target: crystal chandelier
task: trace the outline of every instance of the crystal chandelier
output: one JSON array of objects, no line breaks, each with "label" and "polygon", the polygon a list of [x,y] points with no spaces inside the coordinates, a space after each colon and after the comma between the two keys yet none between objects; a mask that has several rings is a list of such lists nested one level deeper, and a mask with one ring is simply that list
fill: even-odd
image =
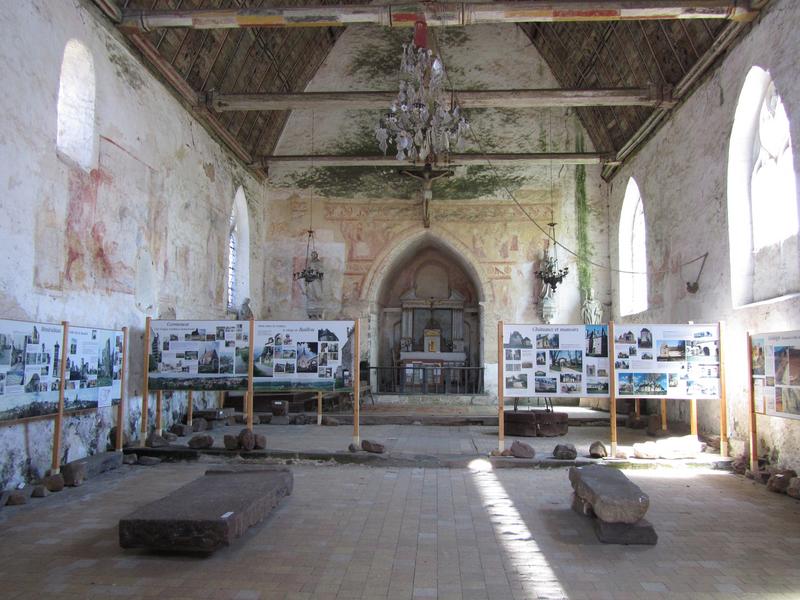
[{"label": "crystal chandelier", "polygon": [[410,44],[404,44],[400,70],[399,94],[391,105],[389,111],[381,120],[375,131],[379,147],[385,156],[391,143],[396,146],[396,159],[435,163],[439,157],[446,157],[452,148],[460,151],[470,126],[453,98],[449,98],[444,90],[445,72],[442,59],[427,47],[427,24],[418,20],[415,24],[414,41]]},{"label": "crystal chandelier", "polygon": [[559,268],[557,256],[557,248],[558,244],[555,235],[556,222],[550,222],[548,225],[550,229],[549,236],[553,244],[553,251],[552,255],[547,251],[545,251],[544,261],[544,268],[536,272],[536,276],[542,280],[544,284],[550,288],[554,293],[559,283],[560,284],[569,272],[569,267]]}]

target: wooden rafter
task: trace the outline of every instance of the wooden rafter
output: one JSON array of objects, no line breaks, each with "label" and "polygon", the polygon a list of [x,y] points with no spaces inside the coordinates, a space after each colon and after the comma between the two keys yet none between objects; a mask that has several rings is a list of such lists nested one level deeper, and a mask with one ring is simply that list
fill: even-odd
[{"label": "wooden rafter", "polygon": [[[659,106],[671,104],[670,98],[657,88],[648,89],[630,88],[598,89],[558,89],[485,90],[463,90],[455,93],[462,108],[480,108],[493,107],[516,108],[599,106]],[[217,112],[278,110],[353,109],[386,109],[397,96],[397,91],[364,91],[360,92],[330,92],[227,94],[211,92],[207,96],[207,105]]]}]

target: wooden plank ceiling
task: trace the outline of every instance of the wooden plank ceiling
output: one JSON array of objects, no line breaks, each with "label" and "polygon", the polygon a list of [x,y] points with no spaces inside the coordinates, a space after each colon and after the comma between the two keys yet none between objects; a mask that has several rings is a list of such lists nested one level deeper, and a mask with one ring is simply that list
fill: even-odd
[{"label": "wooden plank ceiling", "polygon": [[[720,19],[692,19],[557,23],[523,23],[519,25],[544,58],[562,87],[585,89],[658,87],[668,90],[686,83],[686,79],[730,31],[731,26],[745,26]],[[219,94],[250,94],[302,92],[344,29],[339,27],[280,28],[282,27],[204,29],[170,28],[157,29],[143,34],[158,53],[158,58],[173,69],[197,95],[201,104],[209,91]],[[597,152],[618,155],[657,112],[670,109],[650,106],[609,106],[576,108]],[[215,112],[209,113],[253,160],[273,153],[289,114],[288,110]],[[263,0],[119,0],[119,7],[125,10],[184,10],[202,8],[254,8],[271,5]],[[281,0],[280,6],[302,6],[343,4],[338,0]],[[370,4],[351,0],[345,4]]]}]

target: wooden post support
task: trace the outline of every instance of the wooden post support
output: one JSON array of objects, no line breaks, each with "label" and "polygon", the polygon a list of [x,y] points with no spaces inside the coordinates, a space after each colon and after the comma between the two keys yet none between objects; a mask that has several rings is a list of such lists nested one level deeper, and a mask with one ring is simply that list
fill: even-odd
[{"label": "wooden post support", "polygon": [[725,325],[724,321],[719,321],[719,366],[720,388],[720,452],[721,456],[728,457],[728,438],[727,415],[726,386],[725,372],[724,351],[725,346],[724,339],[724,333]]},{"label": "wooden post support", "polygon": [[614,358],[616,356],[615,349],[614,321],[610,321],[608,325],[609,371],[609,400],[611,449],[610,456],[615,459],[617,451],[617,418],[616,395],[616,372]]},{"label": "wooden post support", "polygon": [[189,389],[188,393],[187,404],[187,425],[192,427],[193,421],[193,391]]},{"label": "wooden post support", "polygon": [[661,428],[664,432],[668,429],[667,414],[667,400],[663,397],[660,404],[661,422]]},{"label": "wooden post support", "polygon": [[155,430],[158,436],[162,435],[163,431],[162,415],[163,411],[162,407],[163,395],[162,390],[156,390],[156,405],[155,426]]},{"label": "wooden post support", "polygon": [[[224,407],[225,399],[225,392],[223,391],[218,391],[217,394],[217,408],[221,409]],[[246,405],[247,404],[243,405],[243,411],[246,415]]]},{"label": "wooden post support", "polygon": [[140,431],[141,431],[139,443],[144,447],[149,427],[148,418],[149,420],[149,367],[150,345],[151,323],[151,317],[147,316],[145,324],[144,342],[143,377],[142,406]]},{"label": "wooden post support", "polygon": [[691,435],[698,436],[698,424],[697,403],[697,399],[693,397],[690,401],[690,431]]},{"label": "wooden post support", "polygon": [[123,335],[122,358],[120,374],[120,397],[117,412],[117,427],[115,445],[116,451],[122,451],[123,447],[123,437],[126,408],[126,373],[127,359],[128,337],[128,328],[123,326],[122,331]]},{"label": "wooden post support", "polygon": [[498,449],[501,453],[505,448],[504,411],[504,351],[503,344],[504,324],[502,320],[498,324],[497,336],[498,336],[497,344],[498,352],[498,444]]},{"label": "wooden post support", "polygon": [[323,395],[321,391],[317,391],[317,422],[318,426],[322,426],[323,403]]},{"label": "wooden post support", "polygon": [[360,354],[360,321],[357,317],[354,324],[354,354],[353,377],[353,382],[354,416],[353,421],[354,425],[353,434],[353,443],[360,448]]},{"label": "wooden post support", "polygon": [[748,333],[748,342],[747,346],[748,350],[748,369],[750,400],[750,420],[749,443],[750,465],[750,470],[754,473],[758,471],[758,450],[757,425],[756,404],[752,364],[752,336]]},{"label": "wooden post support", "polygon": [[254,339],[255,321],[252,316],[249,320],[249,352],[248,375],[248,388],[246,397],[247,415],[247,428],[252,430],[254,425],[254,387],[253,383],[254,369]]},{"label": "wooden post support", "polygon": [[641,399],[639,398],[635,398],[634,402],[635,412],[635,416],[637,420],[641,417]]},{"label": "wooden post support", "polygon": [[60,366],[59,373],[59,389],[58,410],[54,424],[54,432],[52,454],[51,474],[58,474],[60,471],[60,458],[61,436],[64,407],[65,371],[67,358],[68,340],[68,333],[69,325],[67,321],[62,321],[62,338]]}]

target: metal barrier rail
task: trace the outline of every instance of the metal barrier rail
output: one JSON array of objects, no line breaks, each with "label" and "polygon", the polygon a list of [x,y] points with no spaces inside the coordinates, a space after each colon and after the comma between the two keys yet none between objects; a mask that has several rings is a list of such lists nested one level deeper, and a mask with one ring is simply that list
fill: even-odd
[{"label": "metal barrier rail", "polygon": [[482,394],[484,390],[484,367],[440,366],[409,366],[394,367],[369,367],[370,373],[370,381],[374,381],[377,386],[376,393],[431,395],[451,394],[460,395]]}]

